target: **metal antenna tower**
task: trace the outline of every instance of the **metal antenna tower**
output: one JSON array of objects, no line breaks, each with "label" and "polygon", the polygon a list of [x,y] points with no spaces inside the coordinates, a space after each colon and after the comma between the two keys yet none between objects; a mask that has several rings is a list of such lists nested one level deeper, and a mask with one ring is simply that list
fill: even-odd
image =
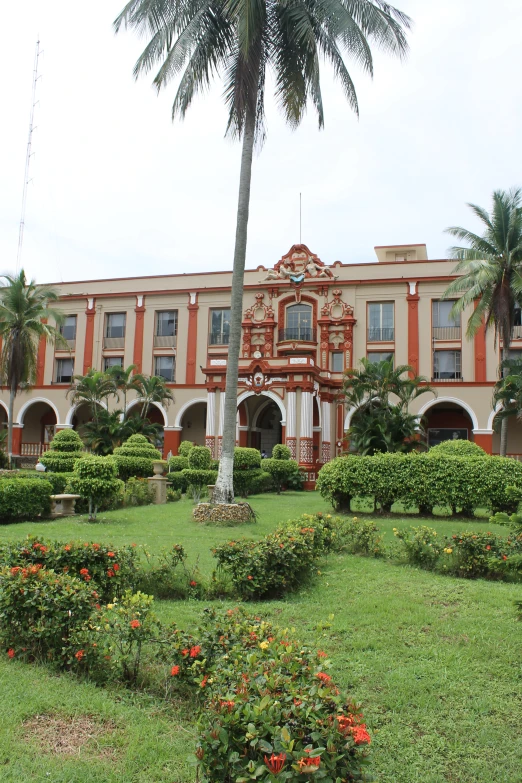
[{"label": "metal antenna tower", "polygon": [[21,218],[20,222],[16,269],[18,274],[21,259],[24,231],[27,194],[27,187],[30,181],[29,175],[32,142],[32,137],[34,129],[34,110],[37,103],[36,98],[36,92],[37,82],[39,78],[38,71],[40,53],[40,42],[38,39],[36,46],[33,73],[33,80],[31,106],[29,129],[26,158],[23,191]]}]

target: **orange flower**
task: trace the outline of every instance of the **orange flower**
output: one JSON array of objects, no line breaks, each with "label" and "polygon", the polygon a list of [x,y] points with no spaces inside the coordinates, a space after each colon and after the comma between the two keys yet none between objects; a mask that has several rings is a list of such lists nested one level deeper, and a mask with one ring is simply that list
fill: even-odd
[{"label": "orange flower", "polygon": [[264,760],[265,764],[270,772],[275,775],[279,774],[282,770],[285,764],[286,758],[286,754],[282,753],[276,754],[272,753],[270,757],[264,755]]},{"label": "orange flower", "polygon": [[75,658],[80,662],[84,656],[84,650],[80,650],[75,653]]},{"label": "orange flower", "polygon": [[249,580],[253,580],[253,576],[252,575],[248,575],[247,578]]},{"label": "orange flower", "polygon": [[87,575],[89,572],[87,568],[82,568],[79,573],[82,575]]},{"label": "orange flower", "polygon": [[487,545],[486,548],[486,550],[489,550],[487,551],[491,550],[491,546],[489,545]]},{"label": "orange flower", "polygon": [[369,734],[366,729],[366,724],[362,724],[357,726],[352,727],[351,730],[352,736],[356,745],[365,744],[371,744],[371,738]]},{"label": "orange flower", "polygon": [[116,571],[120,570],[120,565],[116,563],[113,566],[113,570]]},{"label": "orange flower", "polygon": [[15,657],[15,651],[13,648],[9,648],[7,652],[8,657],[11,659]]},{"label": "orange flower", "polygon": [[200,682],[200,687],[203,688],[206,686],[208,678],[208,675],[205,675],[201,683]]},{"label": "orange flower", "polygon": [[197,657],[201,651],[201,647],[198,645],[194,645],[190,650],[189,655],[192,659],[193,658]]},{"label": "orange flower", "polygon": [[139,621],[136,619],[135,619],[130,622],[130,624],[131,628],[136,629],[140,627],[141,625],[140,621]]},{"label": "orange flower", "polygon": [[176,665],[171,668],[171,676],[175,676],[179,674],[180,669],[179,665]]},{"label": "orange flower", "polygon": [[71,550],[71,546],[69,545],[65,545],[64,550],[68,552],[69,551]]},{"label": "orange flower", "polygon": [[231,700],[221,700],[220,702],[220,706],[226,708],[230,713],[235,706],[235,702]]},{"label": "orange flower", "polygon": [[316,675],[317,678],[321,680],[325,684],[330,682],[332,678],[327,674],[324,672],[318,672]]},{"label": "orange flower", "polygon": [[115,553],[111,551],[109,551],[108,553],[107,551],[107,556],[111,558],[114,558],[115,557]]},{"label": "orange flower", "polygon": [[[301,772],[315,772],[319,768],[321,760],[319,756],[317,757],[304,757],[300,759],[297,763],[299,767]],[[304,752],[310,753],[311,751],[309,750]]]},{"label": "orange flower", "polygon": [[110,568],[107,572],[108,577],[110,578],[115,576],[115,572],[111,569]]},{"label": "orange flower", "polygon": [[18,572],[22,570],[21,567],[17,567],[19,566],[11,568],[11,573],[12,575],[16,575]]},{"label": "orange flower", "polygon": [[322,651],[318,651],[317,654],[318,657],[321,658],[326,658],[328,654]]},{"label": "orange flower", "polygon": [[189,654],[189,650],[187,649],[183,649],[181,652],[184,657],[185,657]]},{"label": "orange flower", "polygon": [[193,587],[197,586],[197,582],[193,580],[190,581],[190,586]]}]

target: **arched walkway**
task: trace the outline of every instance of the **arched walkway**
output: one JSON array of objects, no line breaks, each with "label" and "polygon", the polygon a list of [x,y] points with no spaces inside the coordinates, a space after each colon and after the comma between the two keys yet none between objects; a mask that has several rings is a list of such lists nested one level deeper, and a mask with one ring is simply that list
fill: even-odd
[{"label": "arched walkway", "polygon": [[[75,430],[80,426],[92,419],[89,407],[86,403],[79,403],[79,404],[72,406],[69,410],[66,416],[65,424],[72,425]],[[107,409],[107,405],[104,403],[99,403],[101,407]]]},{"label": "arched walkway", "polygon": [[[508,422],[507,454],[516,458],[522,461],[522,422],[518,421],[516,416],[509,416]],[[493,440],[492,453],[498,455],[500,452],[500,422],[495,416],[495,412],[493,412],[490,418],[491,426],[493,430]]]},{"label": "arched walkway", "polygon": [[24,424],[21,435],[21,456],[38,456],[47,449],[54,436],[56,425],[58,421],[58,414],[54,405],[47,400],[38,398],[25,404],[18,414],[18,423]]},{"label": "arched walkway", "polygon": [[[160,423],[163,427],[168,425],[168,416],[164,407],[159,403],[151,403],[148,410],[147,415],[148,420],[152,423]],[[132,415],[140,412],[143,401],[139,397],[127,404],[127,415]]]},{"label": "arched walkway", "polygon": [[252,394],[247,396],[243,395],[238,404],[238,416],[240,429],[239,436],[239,445],[258,449],[269,457],[272,455],[272,450],[275,445],[282,442],[282,425],[283,421],[281,408],[273,398],[264,394],[256,395]]},{"label": "arched walkway", "polygon": [[187,440],[199,446],[205,445],[205,441],[207,421],[207,401],[199,399],[190,402],[182,407],[176,418],[176,426],[182,427],[181,437],[181,441]]},{"label": "arched walkway", "polygon": [[473,430],[478,428],[475,415],[471,408],[459,401],[450,399],[437,399],[432,402],[422,411],[428,444],[431,448],[446,440],[474,440]]}]

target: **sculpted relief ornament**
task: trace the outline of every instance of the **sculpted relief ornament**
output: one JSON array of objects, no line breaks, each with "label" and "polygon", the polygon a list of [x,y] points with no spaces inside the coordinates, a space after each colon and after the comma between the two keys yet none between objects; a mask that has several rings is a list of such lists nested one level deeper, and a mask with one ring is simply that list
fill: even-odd
[{"label": "sculpted relief ornament", "polygon": [[295,286],[299,286],[307,279],[330,279],[335,280],[339,277],[334,272],[331,267],[325,266],[323,262],[304,245],[294,245],[286,255],[278,262],[274,266],[274,268],[267,271],[266,277],[259,281],[261,283],[273,280],[282,280],[287,281]]}]

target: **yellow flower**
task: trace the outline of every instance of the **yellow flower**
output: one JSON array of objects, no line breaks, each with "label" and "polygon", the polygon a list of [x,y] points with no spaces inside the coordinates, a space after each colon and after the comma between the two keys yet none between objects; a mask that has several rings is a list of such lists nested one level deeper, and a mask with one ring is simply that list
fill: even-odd
[{"label": "yellow flower", "polygon": [[453,550],[451,549],[453,548],[445,548],[444,551],[444,553],[449,554],[451,554]]},{"label": "yellow flower", "polygon": [[107,604],[107,608],[109,609],[113,609],[114,608],[114,604]]},{"label": "yellow flower", "polygon": [[262,641],[264,642],[259,643],[259,647],[264,650],[265,650],[269,647],[269,643],[266,641]]}]

